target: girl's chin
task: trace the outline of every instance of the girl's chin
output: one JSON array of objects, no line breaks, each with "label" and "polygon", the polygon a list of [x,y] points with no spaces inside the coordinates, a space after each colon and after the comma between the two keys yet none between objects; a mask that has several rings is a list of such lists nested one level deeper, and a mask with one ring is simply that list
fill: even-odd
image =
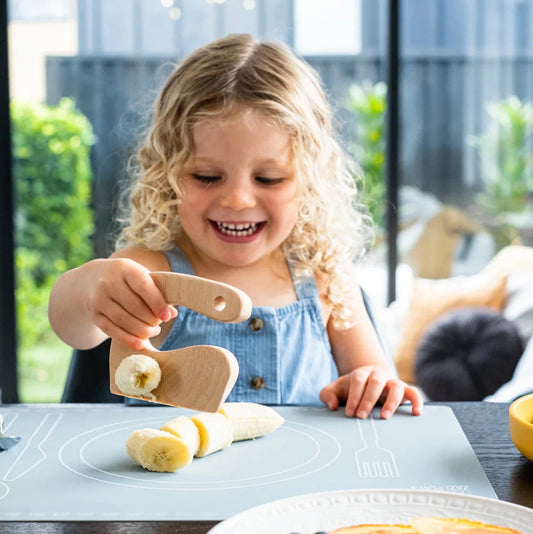
[{"label": "girl's chin", "polygon": [[252,243],[244,247],[242,243],[226,242],[219,241],[219,246],[215,246],[210,250],[211,257],[221,264],[235,268],[240,267],[245,267],[256,263],[270,254],[270,250],[266,250],[261,246],[254,246]]}]

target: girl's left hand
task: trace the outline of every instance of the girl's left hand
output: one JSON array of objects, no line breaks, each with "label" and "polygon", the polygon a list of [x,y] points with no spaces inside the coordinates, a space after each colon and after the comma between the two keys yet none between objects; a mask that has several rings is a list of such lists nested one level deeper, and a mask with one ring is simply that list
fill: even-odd
[{"label": "girl's left hand", "polygon": [[418,390],[402,381],[390,371],[376,366],[364,366],[356,369],[347,374],[340,377],[322,389],[320,393],[320,400],[331,410],[336,410],[340,404],[345,404],[345,414],[350,417],[366,418],[377,403],[382,403],[380,416],[386,420],[396,411],[399,405],[407,401],[411,402],[413,415],[421,415],[423,406],[423,398]]}]

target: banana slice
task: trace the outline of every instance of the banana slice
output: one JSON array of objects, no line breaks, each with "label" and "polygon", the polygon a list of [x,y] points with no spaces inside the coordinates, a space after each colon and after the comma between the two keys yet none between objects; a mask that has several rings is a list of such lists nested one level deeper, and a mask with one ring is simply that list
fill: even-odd
[{"label": "banana slice", "polygon": [[144,468],[150,471],[161,472],[173,472],[190,464],[194,456],[192,451],[185,441],[167,432],[149,428],[137,430],[131,434],[126,443],[126,449],[128,453],[133,460]]},{"label": "banana slice", "polygon": [[169,421],[159,428],[161,431],[165,431],[185,441],[195,456],[200,448],[200,434],[198,428],[190,418],[186,416],[180,416]]},{"label": "banana slice", "polygon": [[149,397],[156,402],[156,397],[150,392],[159,386],[161,378],[161,370],[157,361],[149,356],[137,354],[125,358],[121,361],[115,372],[115,383],[119,390],[128,395]]},{"label": "banana slice", "polygon": [[203,457],[225,448],[231,444],[233,440],[233,436],[232,427],[229,421],[223,414],[216,413],[201,412],[191,417],[191,421],[197,426],[200,438],[200,445],[199,449],[195,455],[197,457]]},{"label": "banana slice", "polygon": [[238,441],[256,438],[269,433],[275,430],[283,424],[284,420],[275,410],[267,406],[260,404],[248,402],[228,402],[223,404],[218,412],[227,417],[231,424],[233,431],[233,441]]}]

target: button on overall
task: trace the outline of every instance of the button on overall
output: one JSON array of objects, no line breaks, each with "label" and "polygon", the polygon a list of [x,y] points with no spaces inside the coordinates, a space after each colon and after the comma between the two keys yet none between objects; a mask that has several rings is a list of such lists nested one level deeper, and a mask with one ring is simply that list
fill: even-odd
[{"label": "button on overall", "polygon": [[259,376],[256,376],[251,379],[250,384],[253,390],[260,390],[264,388],[265,387],[265,383],[264,378]]},{"label": "button on overall", "polygon": [[249,322],[249,328],[253,331],[258,331],[262,329],[263,327],[263,323],[262,319],[258,318],[251,318]]}]

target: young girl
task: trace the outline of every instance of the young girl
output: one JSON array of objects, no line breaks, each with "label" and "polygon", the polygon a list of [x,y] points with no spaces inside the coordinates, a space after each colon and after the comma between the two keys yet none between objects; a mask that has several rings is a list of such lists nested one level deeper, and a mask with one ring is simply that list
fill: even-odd
[{"label": "young girl", "polygon": [[[136,179],[130,193],[131,207],[115,253],[107,259],[96,259],[59,277],[51,293],[49,315],[54,331],[67,343],[79,349],[92,348],[109,337],[138,350],[148,338],[162,351],[200,344],[219,345],[231,351],[239,361],[239,377],[228,399],[271,404],[326,404],[331,411],[344,404],[346,415],[366,418],[376,403],[382,403],[381,417],[389,418],[402,402],[411,401],[413,415],[421,414],[423,401],[418,391],[399,380],[387,361],[365,309],[352,264],[363,250],[364,218],[357,209],[357,190],[348,161],[334,138],[331,113],[315,72],[282,45],[258,42],[248,35],[232,35],[196,50],[170,75],[156,102],[152,126],[139,152]],[[175,271],[228,283],[248,293],[254,305],[251,320],[240,324],[218,323],[188,309],[168,306],[149,275],[150,271]]]}]

